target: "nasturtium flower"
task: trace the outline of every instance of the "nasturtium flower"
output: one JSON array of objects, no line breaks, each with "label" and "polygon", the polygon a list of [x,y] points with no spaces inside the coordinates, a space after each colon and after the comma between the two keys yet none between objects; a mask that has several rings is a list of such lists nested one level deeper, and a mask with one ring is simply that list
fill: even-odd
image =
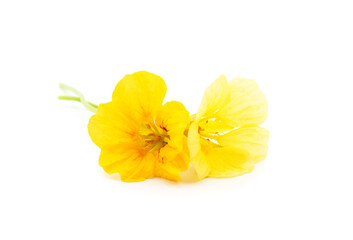
[{"label": "nasturtium flower", "polygon": [[265,97],[254,80],[239,78],[235,78],[229,84],[223,74],[207,88],[204,94],[200,107],[189,128],[188,135],[188,145],[190,153],[190,160],[195,169],[197,174],[200,179],[207,177],[234,177],[251,171],[256,163],[264,159],[267,154],[267,144],[269,133],[267,130],[258,126],[265,121],[267,114],[267,101]]},{"label": "nasturtium flower", "polygon": [[105,104],[100,104],[96,114],[91,117],[88,126],[89,133],[94,143],[101,148],[101,153],[99,159],[99,163],[108,174],[119,173],[121,177],[122,181],[130,182],[135,181],[142,181],[153,176],[166,178],[172,180],[181,180],[179,173],[188,169],[189,163],[189,155],[187,147],[187,141],[184,132],[190,120],[189,113],[181,103],[176,101],[172,101],[162,105],[166,92],[166,84],[162,78],[152,73],[142,71],[130,75],[126,75],[117,85],[113,93],[112,101]]}]

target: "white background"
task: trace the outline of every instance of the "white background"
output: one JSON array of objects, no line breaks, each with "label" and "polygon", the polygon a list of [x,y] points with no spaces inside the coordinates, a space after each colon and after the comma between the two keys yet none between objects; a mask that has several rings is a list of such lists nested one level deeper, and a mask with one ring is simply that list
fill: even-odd
[{"label": "white background", "polygon": [[[138,1],[29,1],[1,0],[0,5],[0,78],[1,82],[0,157],[0,239],[353,239],[353,211],[352,202],[353,164],[352,69],[353,63],[352,10],[351,1]],[[98,165],[99,148],[92,143],[87,132],[87,125],[90,115],[79,103],[59,101],[55,98],[62,93],[58,87],[59,82],[67,83],[83,92],[88,100],[97,103],[110,101],[112,91],[123,75],[140,70],[150,71],[164,78],[168,87],[166,100],[181,100],[192,114],[196,112],[205,88],[221,74],[225,74],[228,80],[238,76],[257,80],[269,102],[269,116],[264,126],[271,131],[267,160],[258,164],[252,173],[237,178],[225,179],[208,179],[195,183],[190,177],[183,182],[175,183],[158,178],[137,183],[122,183],[118,175],[108,176]]]}]

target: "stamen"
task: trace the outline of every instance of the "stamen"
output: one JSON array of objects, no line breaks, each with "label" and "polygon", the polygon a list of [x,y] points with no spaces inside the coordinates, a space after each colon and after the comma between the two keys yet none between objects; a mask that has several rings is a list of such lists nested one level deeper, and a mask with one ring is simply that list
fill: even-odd
[{"label": "stamen", "polygon": [[147,151],[152,152],[159,150],[163,147],[168,143],[170,137],[167,133],[166,129],[162,128],[158,128],[154,123],[147,123],[142,126],[144,129],[145,127],[145,131],[141,131],[140,135],[144,143],[144,147]]},{"label": "stamen", "polygon": [[156,134],[160,135],[160,133],[158,129],[154,123],[152,126],[155,131]]},{"label": "stamen", "polygon": [[157,142],[154,147],[149,150],[149,152],[153,152],[160,149],[161,148],[166,144],[162,142]]}]

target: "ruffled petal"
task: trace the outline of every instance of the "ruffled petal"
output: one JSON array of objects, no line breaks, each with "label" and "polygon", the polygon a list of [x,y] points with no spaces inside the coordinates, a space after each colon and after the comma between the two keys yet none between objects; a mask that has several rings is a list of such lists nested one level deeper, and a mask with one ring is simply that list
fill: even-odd
[{"label": "ruffled petal", "polygon": [[222,178],[233,177],[241,175],[249,172],[254,168],[254,163],[249,153],[243,149],[231,147],[214,147],[207,151],[205,160],[211,165],[211,170],[208,177]]},{"label": "ruffled petal", "polygon": [[157,75],[145,71],[142,71],[127,75],[123,79],[119,81],[113,93],[113,101],[119,103],[124,112],[129,112],[131,117],[137,120],[142,121],[146,121],[146,119],[152,119],[157,113],[162,106],[163,100],[165,96],[166,92],[166,85],[163,79]]},{"label": "ruffled petal", "polygon": [[210,165],[204,160],[205,156],[202,150],[201,145],[201,140],[200,136],[198,132],[198,126],[196,123],[192,123],[190,126],[188,133],[188,146],[190,154],[190,161],[193,166],[194,167],[199,179],[203,179],[203,178],[207,177],[211,169]]},{"label": "ruffled petal", "polygon": [[108,174],[119,173],[122,181],[131,182],[142,181],[153,176],[155,162],[156,160],[155,156],[151,153],[143,154],[130,146],[126,146],[112,145],[106,147],[102,149],[99,160],[99,163]]},{"label": "ruffled petal", "polygon": [[122,109],[118,105],[113,102],[108,103],[99,105],[97,113],[91,117],[88,126],[89,135],[94,143],[101,148],[107,145],[111,145],[116,144],[134,141],[138,130],[139,123]]},{"label": "ruffled petal", "polygon": [[217,139],[220,144],[226,146],[231,147],[235,147],[243,149],[248,151],[253,157],[255,163],[265,159],[267,155],[268,148],[267,144],[269,137],[269,131],[265,129],[255,125],[250,125],[248,126],[241,127],[224,135],[218,137]]},{"label": "ruffled petal", "polygon": [[179,173],[187,170],[189,166],[189,157],[186,150],[183,151],[178,153],[172,160],[163,158],[160,154],[157,163],[156,161],[155,170],[155,176],[160,177],[162,177],[170,180],[177,181],[181,180]]},{"label": "ruffled petal", "polygon": [[185,107],[179,102],[173,101],[165,104],[160,111],[157,116],[156,121],[157,126],[167,132],[169,137],[168,144],[163,147],[159,151],[157,155],[158,160],[156,163],[155,176],[162,177],[170,180],[177,181],[181,179],[179,173],[187,170],[189,165],[189,159],[187,147],[187,140],[184,134],[186,128],[189,122],[189,114]]},{"label": "ruffled petal", "polygon": [[215,113],[221,109],[228,103],[229,103],[231,95],[229,85],[224,75],[221,75],[218,79],[213,82],[210,86],[206,88],[202,101],[196,116],[196,121],[198,121],[202,118],[213,118]]},{"label": "ruffled petal", "polygon": [[158,155],[158,161],[156,165],[156,170],[155,175],[157,176],[166,178],[172,180],[180,180],[179,172],[186,171],[189,163],[189,157],[185,157],[185,148],[184,144],[185,140],[184,132],[189,122],[189,113],[181,103],[176,101],[172,101],[163,105],[156,118],[156,123],[159,128],[164,129],[167,133],[169,137],[168,144],[159,150]]},{"label": "ruffled petal", "polygon": [[181,151],[183,146],[183,142],[184,132],[189,122],[189,112],[187,111],[182,103],[175,101],[165,103],[158,113],[156,119],[156,123],[158,127],[165,130],[169,136],[168,146],[177,150],[177,151]]},{"label": "ruffled petal", "polygon": [[231,99],[229,104],[216,113],[216,118],[225,119],[228,125],[232,125],[234,127],[238,127],[244,125],[255,124],[260,125],[266,120],[268,107],[267,101],[264,95],[259,88],[257,83],[253,80],[240,78],[235,78],[229,83],[231,90]]}]

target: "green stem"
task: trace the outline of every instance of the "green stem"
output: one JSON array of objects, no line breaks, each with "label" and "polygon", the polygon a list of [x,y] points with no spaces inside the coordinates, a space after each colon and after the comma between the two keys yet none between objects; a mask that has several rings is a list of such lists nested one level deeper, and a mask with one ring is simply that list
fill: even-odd
[{"label": "green stem", "polygon": [[60,87],[63,90],[68,90],[76,94],[79,97],[65,96],[59,96],[58,99],[63,100],[68,100],[77,101],[82,103],[86,109],[92,112],[96,113],[97,111],[98,106],[92,103],[86,101],[82,93],[81,93],[77,90],[65,84],[62,84],[61,82]]},{"label": "green stem", "polygon": [[[65,96],[58,96],[58,99],[63,100],[69,100],[74,101],[81,102],[81,99],[79,97]],[[97,108],[98,108],[98,106],[90,102],[87,103],[90,104],[92,107]]]}]

